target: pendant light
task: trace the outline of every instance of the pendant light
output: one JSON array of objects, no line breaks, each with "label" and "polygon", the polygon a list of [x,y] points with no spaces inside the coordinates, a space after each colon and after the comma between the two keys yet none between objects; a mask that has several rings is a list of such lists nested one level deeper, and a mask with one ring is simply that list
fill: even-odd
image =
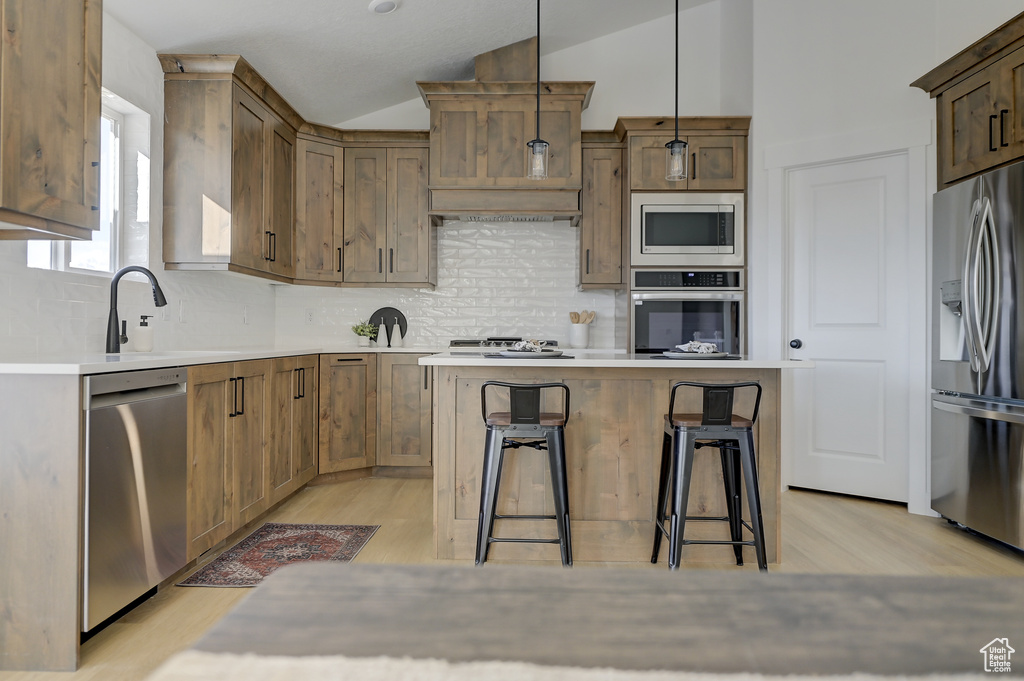
[{"label": "pendant light", "polygon": [[540,138],[539,132],[540,114],[540,94],[541,90],[540,69],[540,0],[537,0],[537,94],[536,121],[536,138],[527,143],[529,151],[529,159],[527,175],[527,179],[542,180],[548,177],[548,157],[549,143]]},{"label": "pendant light", "polygon": [[681,181],[687,178],[688,143],[679,139],[679,116],[678,112],[679,90],[679,0],[676,0],[675,7],[675,138],[666,144],[667,154],[666,179],[670,181]]}]

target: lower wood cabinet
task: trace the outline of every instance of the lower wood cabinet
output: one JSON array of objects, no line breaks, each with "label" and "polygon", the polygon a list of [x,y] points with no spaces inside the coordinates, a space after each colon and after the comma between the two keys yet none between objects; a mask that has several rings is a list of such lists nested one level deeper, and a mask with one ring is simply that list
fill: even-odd
[{"label": "lower wood cabinet", "polygon": [[269,507],[266,468],[267,399],[271,366],[270,359],[244,362],[193,366],[188,369],[188,450],[187,527],[189,542],[188,559],[192,560],[227,537],[235,530],[259,515]]},{"label": "lower wood cabinet", "polygon": [[187,528],[189,540],[188,559],[193,560],[266,511],[274,504],[296,491],[316,474],[317,390],[318,355],[192,366],[188,371],[188,437]]},{"label": "lower wood cabinet", "polygon": [[340,354],[320,355],[319,435],[319,474],[330,473],[369,467],[376,463],[377,407],[377,355],[373,353],[360,354]]},{"label": "lower wood cabinet", "polygon": [[403,354],[382,353],[379,357],[379,388],[378,393],[379,423],[377,465],[386,466],[431,466],[432,384],[430,368],[416,363],[424,354]]},{"label": "lower wood cabinet", "polygon": [[411,353],[322,354],[320,366],[319,469],[320,474],[380,466],[426,467],[431,465],[432,391],[432,376],[429,368],[418,366],[418,359],[427,355]]},{"label": "lower wood cabinet", "polygon": [[268,444],[268,487],[269,503],[274,504],[295,492],[315,476],[317,470],[318,384],[319,357],[315,355],[274,359],[271,377]]}]

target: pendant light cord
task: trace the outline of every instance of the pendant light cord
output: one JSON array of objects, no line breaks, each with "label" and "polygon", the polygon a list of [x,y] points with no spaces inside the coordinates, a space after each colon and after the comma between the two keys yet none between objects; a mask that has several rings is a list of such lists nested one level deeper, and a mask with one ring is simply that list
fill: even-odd
[{"label": "pendant light cord", "polygon": [[[679,85],[679,0],[676,0],[675,5],[675,136],[674,141],[679,140],[678,125]],[[538,23],[539,21],[539,13],[538,15]]]},{"label": "pendant light cord", "polygon": [[540,140],[539,129],[540,107],[541,86],[540,75],[540,32],[541,10],[541,0],[537,0],[537,96],[536,119],[536,139]]}]

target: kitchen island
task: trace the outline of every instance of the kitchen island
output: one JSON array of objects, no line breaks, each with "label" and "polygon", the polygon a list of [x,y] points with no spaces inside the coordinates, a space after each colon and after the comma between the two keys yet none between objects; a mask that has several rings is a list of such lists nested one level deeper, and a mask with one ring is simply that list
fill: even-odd
[{"label": "kitchen island", "polygon": [[[650,560],[665,413],[671,385],[676,381],[723,382],[759,381],[763,390],[759,415],[754,430],[768,562],[780,561],[780,437],[782,422],[783,372],[813,366],[811,362],[747,359],[660,359],[620,352],[573,350],[558,358],[510,358],[448,352],[419,359],[435,371],[433,452],[436,556],[443,559],[472,559],[474,555],[485,428],[481,418],[480,389],[486,380],[530,383],[564,381],[571,393],[570,414],[565,434],[574,561],[637,562]],[[497,509],[498,514],[552,514],[554,509],[544,452],[521,448],[505,458]],[[690,490],[689,515],[725,516],[725,498],[717,449],[697,453]],[[491,546],[489,560],[536,560],[559,562],[558,545],[497,543]],[[498,519],[495,525],[495,536],[555,537],[554,521],[512,523]],[[731,546],[685,546],[683,563],[735,563]],[[728,539],[728,524],[694,522],[686,525],[687,539]],[[678,406],[677,411],[700,412],[700,402]],[[744,547],[744,563],[755,564],[752,547]],[[737,401],[737,413],[749,413],[750,407]]]}]

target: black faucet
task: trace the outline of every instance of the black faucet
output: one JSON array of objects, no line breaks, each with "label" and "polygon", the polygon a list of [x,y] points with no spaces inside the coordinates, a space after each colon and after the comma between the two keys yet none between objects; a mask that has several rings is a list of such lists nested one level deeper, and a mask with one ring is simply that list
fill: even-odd
[{"label": "black faucet", "polygon": [[115,273],[111,282],[110,295],[110,309],[108,318],[106,348],[106,353],[119,353],[121,343],[127,341],[127,337],[125,333],[118,334],[119,323],[117,309],[117,285],[122,276],[130,272],[138,272],[145,275],[151,282],[153,292],[154,302],[157,307],[165,306],[167,301],[153,273],[144,267],[131,265],[122,268]]}]

